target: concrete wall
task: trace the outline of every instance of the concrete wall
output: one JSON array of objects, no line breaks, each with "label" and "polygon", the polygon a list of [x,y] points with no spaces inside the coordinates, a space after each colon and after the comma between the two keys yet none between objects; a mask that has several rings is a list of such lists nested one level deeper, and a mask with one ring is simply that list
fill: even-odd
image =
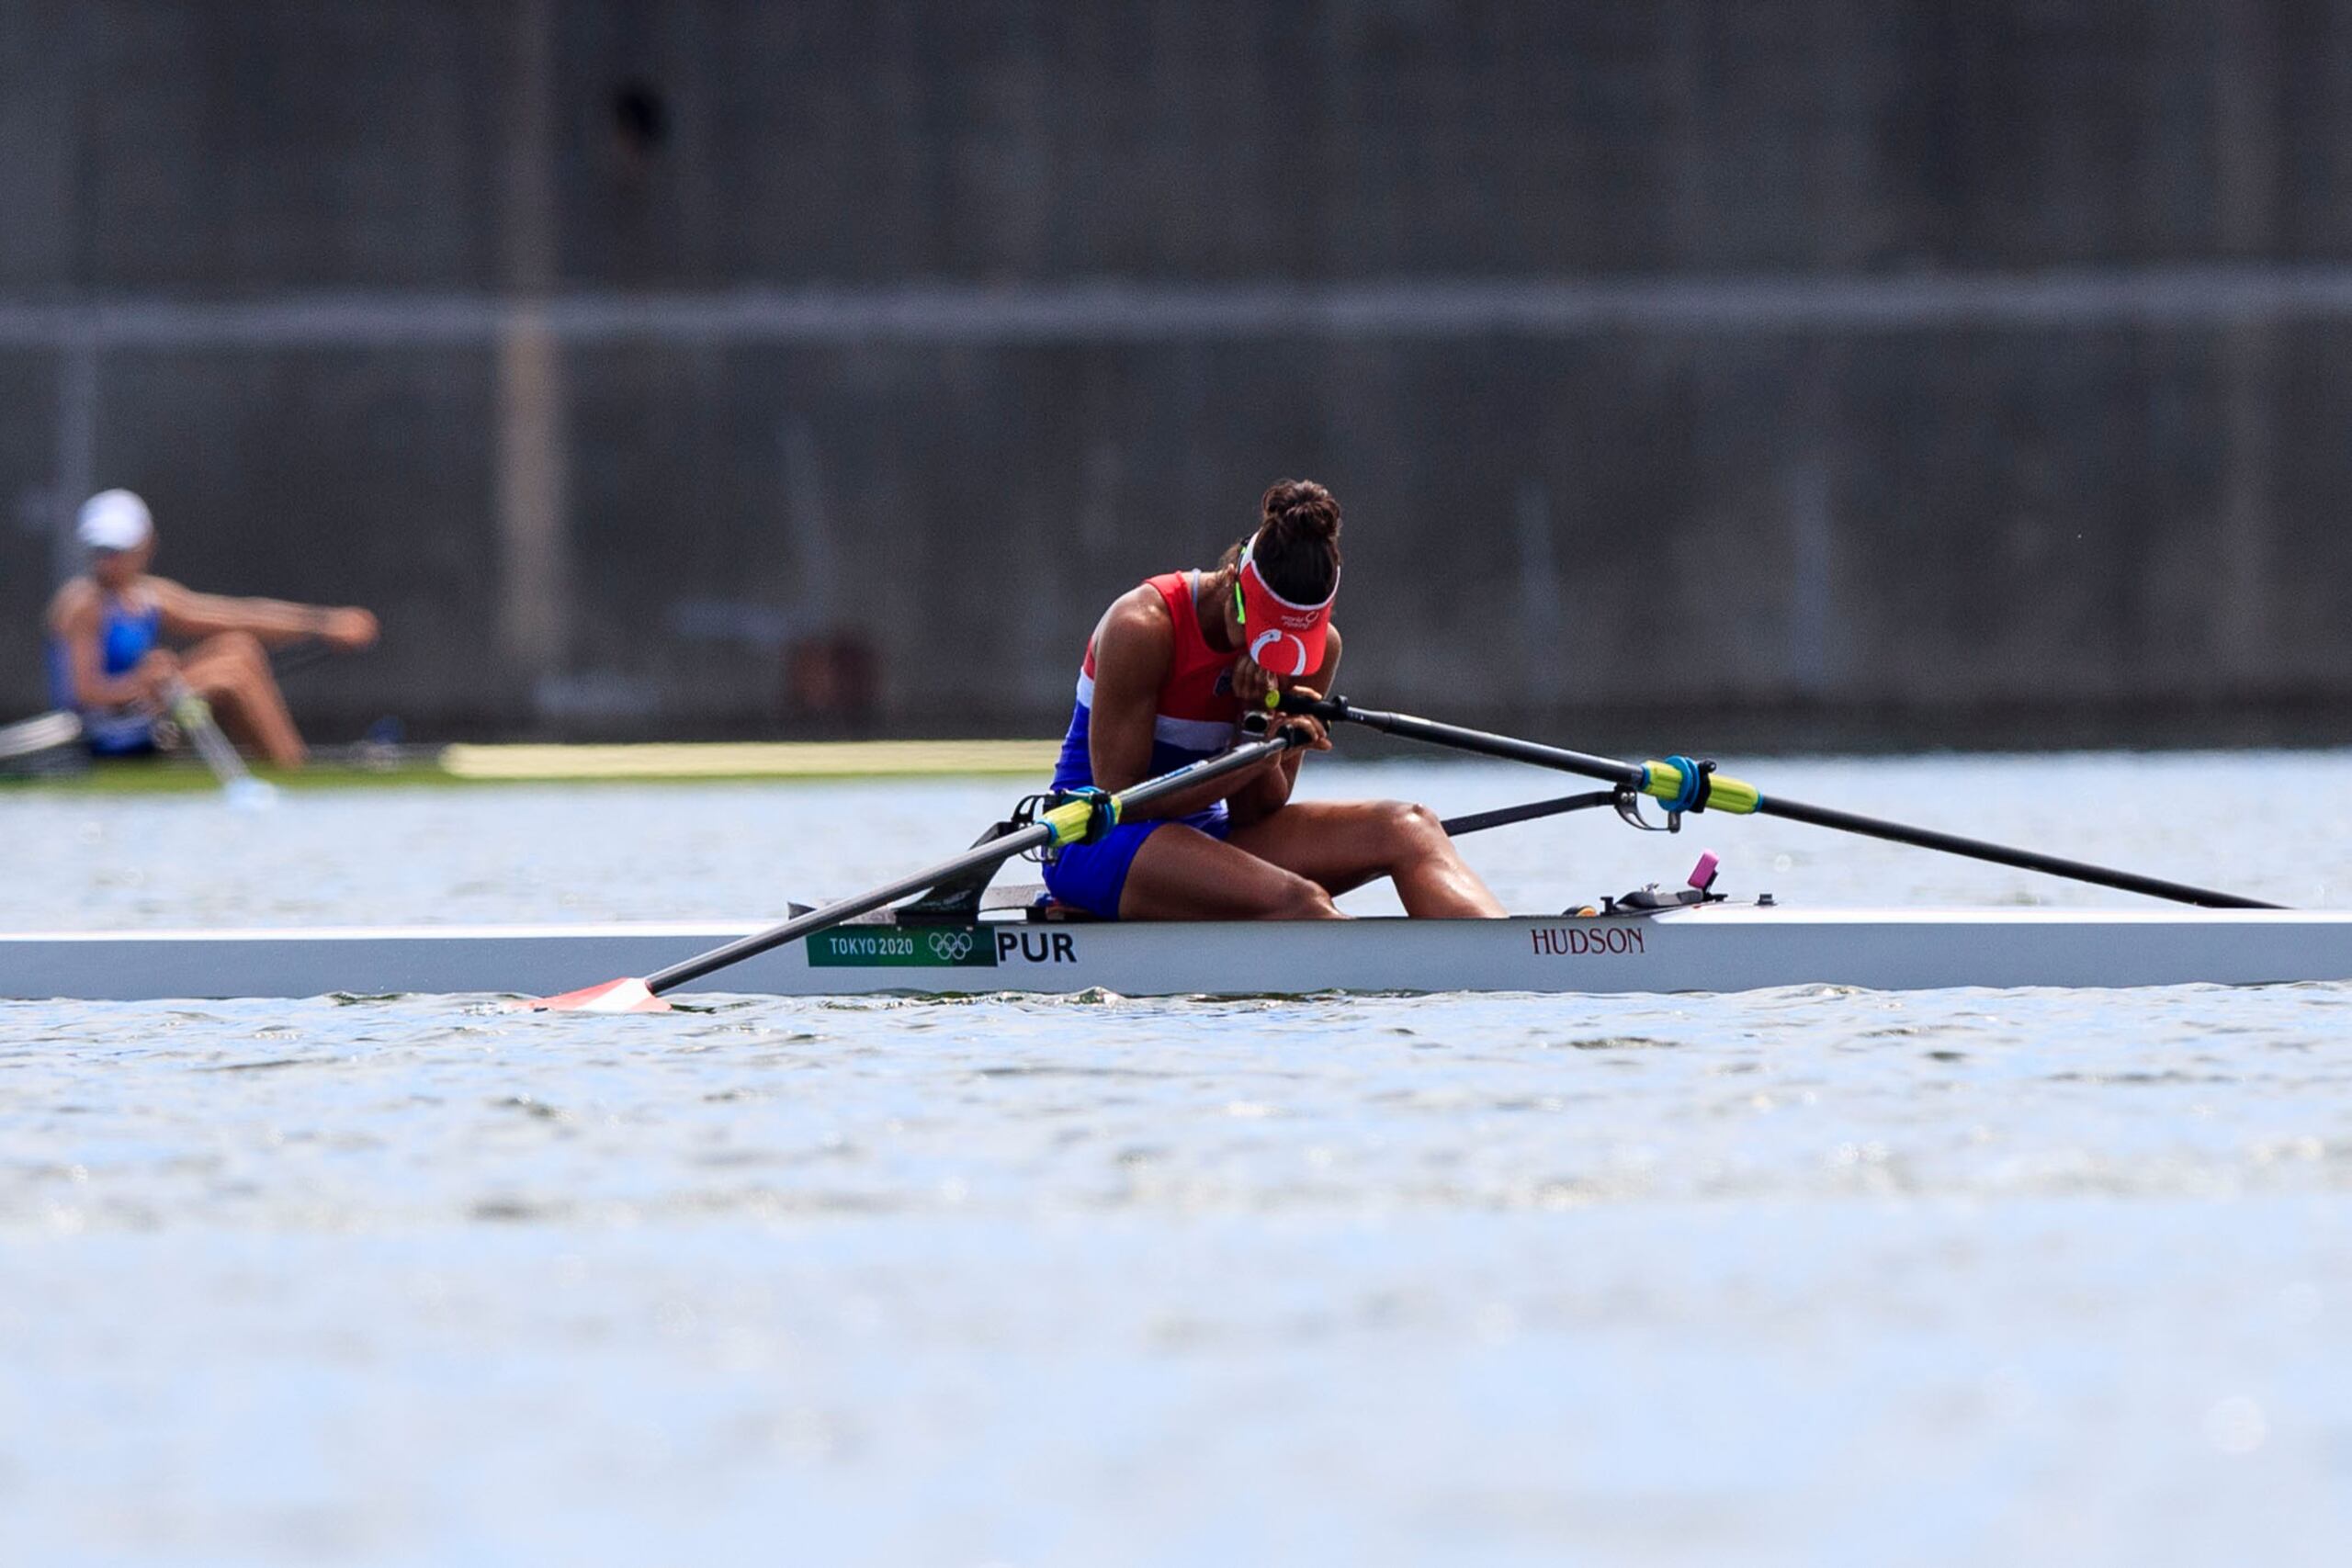
[{"label": "concrete wall", "polygon": [[751,732],[842,723],[806,676],[811,645],[870,648],[879,726],[983,730],[1050,727],[1100,604],[1147,571],[1215,555],[1277,474],[1323,477],[1348,504],[1350,689],[1393,705],[1491,713],[1764,709],[1936,722],[1960,710],[2303,704],[2352,714],[2352,464],[2337,412],[2352,406],[2352,13],[2316,4],[747,4],[15,0],[0,18],[0,709],[40,705],[32,620],[51,580],[58,520],[86,488],[128,483],[155,502],[170,571],[199,585],[377,604],[387,644],[300,692],[326,734],[390,710],[419,731]]}]

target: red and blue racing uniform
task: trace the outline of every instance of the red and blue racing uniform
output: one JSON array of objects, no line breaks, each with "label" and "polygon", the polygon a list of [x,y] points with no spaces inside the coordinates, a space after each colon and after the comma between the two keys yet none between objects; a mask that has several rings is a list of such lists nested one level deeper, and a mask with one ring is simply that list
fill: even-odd
[{"label": "red and blue racing uniform", "polygon": [[[1211,649],[1204,638],[1194,605],[1194,573],[1179,571],[1153,577],[1147,583],[1165,600],[1174,626],[1174,655],[1156,698],[1149,776],[1157,776],[1231,749],[1241,708],[1232,690],[1231,672],[1240,652]],[[1182,818],[1119,823],[1095,841],[1066,845],[1045,865],[1045,885],[1054,898],[1102,919],[1117,919],[1123,889],[1135,855],[1149,834],[1176,820],[1222,840],[1231,828],[1227,806],[1222,801]],[[1077,684],[1076,703],[1052,784],[1057,791],[1092,784],[1090,734],[1097,651],[1090,639]]]}]

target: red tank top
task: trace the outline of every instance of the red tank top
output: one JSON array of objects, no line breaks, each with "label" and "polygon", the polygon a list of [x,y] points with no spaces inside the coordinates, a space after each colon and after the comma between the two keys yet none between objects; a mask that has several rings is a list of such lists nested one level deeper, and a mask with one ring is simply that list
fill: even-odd
[{"label": "red tank top", "polygon": [[[1187,761],[1220,753],[1232,744],[1241,708],[1231,689],[1231,669],[1240,656],[1238,650],[1216,650],[1206,643],[1195,607],[1192,573],[1181,571],[1152,577],[1147,583],[1166,602],[1173,626],[1173,650],[1170,667],[1156,696],[1154,726],[1154,772],[1164,772]],[[1095,649],[1090,637],[1077,685],[1077,707],[1065,749],[1064,772],[1074,772],[1083,755],[1094,691]]]}]

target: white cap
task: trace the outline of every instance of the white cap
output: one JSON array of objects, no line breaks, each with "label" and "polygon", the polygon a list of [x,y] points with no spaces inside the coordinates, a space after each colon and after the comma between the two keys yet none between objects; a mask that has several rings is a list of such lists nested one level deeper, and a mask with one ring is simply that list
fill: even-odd
[{"label": "white cap", "polygon": [[80,509],[76,531],[79,541],[87,548],[109,551],[127,551],[143,546],[153,535],[152,516],[148,506],[138,495],[126,490],[118,489],[103,491],[89,498]]}]

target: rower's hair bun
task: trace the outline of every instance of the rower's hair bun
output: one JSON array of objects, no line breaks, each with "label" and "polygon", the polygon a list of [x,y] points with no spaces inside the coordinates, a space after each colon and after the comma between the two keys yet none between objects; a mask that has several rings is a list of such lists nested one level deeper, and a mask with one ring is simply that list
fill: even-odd
[{"label": "rower's hair bun", "polygon": [[1261,525],[1271,536],[1285,536],[1285,543],[1319,543],[1336,551],[1342,521],[1339,503],[1325,486],[1311,480],[1282,479],[1272,485],[1261,499]]},{"label": "rower's hair bun", "polygon": [[1311,480],[1282,479],[1271,486],[1261,498],[1261,522],[1253,556],[1269,586],[1284,597],[1304,604],[1321,603],[1336,585],[1340,561],[1339,540],[1343,520],[1338,501],[1325,486]]}]

